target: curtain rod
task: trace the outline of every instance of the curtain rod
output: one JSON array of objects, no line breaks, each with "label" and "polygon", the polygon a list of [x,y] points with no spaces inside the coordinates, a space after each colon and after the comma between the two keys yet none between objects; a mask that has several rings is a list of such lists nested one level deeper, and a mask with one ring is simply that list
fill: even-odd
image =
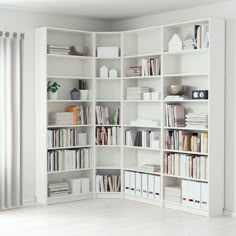
[{"label": "curtain rod", "polygon": [[14,38],[20,37],[20,39],[24,39],[24,33],[20,33],[14,32],[10,33],[12,32],[3,31],[0,31],[0,37],[11,37],[12,36]]}]

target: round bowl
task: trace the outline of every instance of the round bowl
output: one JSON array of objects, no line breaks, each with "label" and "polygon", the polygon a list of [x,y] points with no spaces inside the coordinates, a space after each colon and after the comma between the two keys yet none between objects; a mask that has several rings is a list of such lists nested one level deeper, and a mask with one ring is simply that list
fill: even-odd
[{"label": "round bowl", "polygon": [[88,47],[78,46],[73,46],[71,47],[70,48],[70,54],[75,55],[82,56],[86,56],[88,52]]},{"label": "round bowl", "polygon": [[171,85],[167,86],[167,88],[168,92],[172,95],[183,95],[187,90],[187,86],[185,85]]}]

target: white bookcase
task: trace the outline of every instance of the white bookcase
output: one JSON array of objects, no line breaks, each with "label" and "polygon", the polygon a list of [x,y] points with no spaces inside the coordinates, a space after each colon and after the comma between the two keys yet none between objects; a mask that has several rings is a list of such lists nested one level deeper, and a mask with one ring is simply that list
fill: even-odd
[{"label": "white bookcase", "polygon": [[[202,215],[213,216],[222,214],[224,205],[224,63],[225,24],[223,19],[208,18],[199,20],[155,27],[121,32],[89,32],[45,27],[36,29],[35,45],[36,55],[35,60],[36,66],[35,85],[36,149],[36,199],[39,204],[48,204],[92,198],[119,198],[132,200]],[[85,147],[92,150],[91,164],[89,168],[69,171],[47,172],[47,152],[54,149],[47,149],[47,130],[56,128],[73,128],[87,133],[88,141]],[[164,157],[166,153],[175,153],[198,156],[207,156],[207,177],[204,181],[196,178],[188,178],[164,173]],[[168,186],[178,186],[182,189],[183,180],[188,180],[195,183],[206,183],[208,191],[207,198],[207,205],[204,209],[181,203],[176,203],[165,200],[164,189]],[[208,133],[208,153],[173,150],[167,149],[165,143],[166,130],[188,131]],[[184,106],[186,112],[208,112],[208,128],[167,127],[165,111],[166,104],[178,104]],[[91,108],[91,124],[70,126],[48,126],[48,112],[66,111],[67,106],[83,104]],[[168,52],[168,44],[175,32],[183,39],[193,32],[194,25],[208,25],[209,35],[209,47],[175,52]],[[140,173],[160,177],[160,194],[158,199],[143,196],[125,189],[125,172]],[[69,195],[60,197],[48,197],[48,183],[60,181],[70,177],[81,177],[88,177],[90,181],[90,192],[86,194]],[[131,146],[126,146],[125,137],[127,130],[149,130],[160,131],[160,148],[155,148]],[[126,71],[131,66],[141,65],[142,58],[157,58],[161,63],[160,74],[153,76],[127,76]],[[100,127],[114,127],[121,127],[120,143],[116,145],[96,145],[96,129]],[[110,125],[104,126],[96,124],[95,109],[97,105],[109,107],[110,112],[120,107],[120,123],[116,125]],[[96,175],[104,175],[121,175],[121,192],[96,192]],[[76,45],[87,46],[89,50],[88,56],[58,55],[47,54],[47,44],[60,45]],[[126,100],[126,91],[127,87],[148,87],[160,94],[160,100]],[[167,86],[173,84],[187,85],[191,88],[188,94],[190,99],[180,100],[165,100],[167,93]],[[89,92],[88,100],[70,100],[69,93],[71,89],[78,86],[78,80],[86,81]],[[120,48],[119,57],[111,58],[98,58],[96,52],[97,47],[116,47]],[[47,81],[57,81],[61,86],[58,100],[52,101],[47,100]],[[100,78],[100,67],[104,65],[118,71],[118,77],[111,79]],[[130,125],[130,121],[137,119],[152,120],[160,120],[159,126],[146,126]],[[209,90],[209,96],[207,100],[191,100],[191,94],[191,90]],[[141,171],[138,167],[144,164],[161,164],[161,172],[156,173],[147,171]],[[84,147],[76,146],[60,149],[79,149]]]}]

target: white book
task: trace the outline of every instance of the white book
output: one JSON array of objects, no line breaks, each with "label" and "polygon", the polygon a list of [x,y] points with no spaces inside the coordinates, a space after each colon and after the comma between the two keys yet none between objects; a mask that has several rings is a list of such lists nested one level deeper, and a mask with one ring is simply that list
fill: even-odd
[{"label": "white book", "polygon": [[107,128],[107,134],[108,132],[107,137],[108,135],[107,139],[108,137],[107,141],[107,145],[112,145],[112,141],[111,128]]},{"label": "white book", "polygon": [[89,193],[90,192],[89,187],[90,189],[89,181],[90,183],[89,178],[81,178],[81,192],[84,193]]},{"label": "white book", "polygon": [[208,184],[206,183],[201,183],[201,208],[204,209],[208,209]]},{"label": "white book", "polygon": [[129,171],[125,171],[125,177],[124,175],[125,179],[125,192],[126,194],[130,194],[130,172]]},{"label": "white book", "polygon": [[117,145],[116,138],[117,137],[116,132],[116,127],[112,127],[112,145]]},{"label": "white book", "polygon": [[142,183],[141,178],[141,176],[142,178],[141,173],[136,172],[136,184],[135,182],[136,185],[135,190],[136,196],[141,196],[141,187]]},{"label": "white book", "polygon": [[104,185],[103,176],[99,176],[100,178],[99,177],[100,182],[99,180],[100,186],[100,192],[104,192]]},{"label": "white book", "polygon": [[192,182],[194,186],[194,207],[196,208],[200,208],[201,206],[201,183],[199,182]]},{"label": "white book", "polygon": [[100,183],[100,176],[98,175],[96,175],[96,192],[101,192]]},{"label": "white book", "polygon": [[130,172],[130,193],[131,195],[135,195],[135,172]]},{"label": "white book", "polygon": [[147,198],[148,196],[148,175],[143,173],[142,174],[142,197],[143,197]]},{"label": "white book", "polygon": [[160,185],[161,187],[160,182],[160,176],[155,176],[154,181],[154,196],[155,200],[160,200]]},{"label": "white book", "polygon": [[153,199],[154,199],[154,175],[150,175],[149,173],[148,178],[148,198]]}]

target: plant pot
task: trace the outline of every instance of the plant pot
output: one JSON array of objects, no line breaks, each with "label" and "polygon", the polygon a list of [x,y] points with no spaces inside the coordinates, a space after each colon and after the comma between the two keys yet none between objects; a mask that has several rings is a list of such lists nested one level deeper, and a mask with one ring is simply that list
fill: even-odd
[{"label": "plant pot", "polygon": [[73,100],[80,100],[80,92],[78,91],[74,91],[76,92],[70,92],[71,98]]},{"label": "plant pot", "polygon": [[87,100],[88,98],[88,90],[79,90],[80,94],[80,100]]},{"label": "plant pot", "polygon": [[58,98],[58,92],[52,93],[53,92],[48,92],[48,100],[57,100]]}]

